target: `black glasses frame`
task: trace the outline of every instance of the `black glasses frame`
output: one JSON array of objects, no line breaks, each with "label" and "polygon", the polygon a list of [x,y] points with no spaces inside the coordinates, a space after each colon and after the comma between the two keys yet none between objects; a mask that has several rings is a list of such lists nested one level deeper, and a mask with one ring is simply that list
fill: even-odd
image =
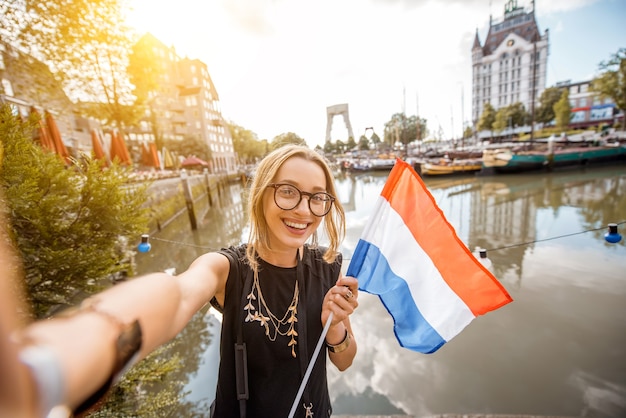
[{"label": "black glasses frame", "polygon": [[[302,191],[294,185],[287,183],[271,183],[266,187],[274,189],[274,202],[280,209],[285,210],[291,210],[297,207],[301,203],[303,196],[308,196],[308,205],[309,209],[314,216],[321,217],[325,216],[331,209],[334,201],[335,201],[335,197],[325,192],[319,192],[313,193]],[[288,186],[298,191],[299,194],[299,198],[296,204],[291,207],[284,207],[279,204],[276,197],[276,193],[281,186]],[[311,198],[317,195],[321,195],[325,196],[330,203],[328,207],[324,213],[320,215],[314,212],[311,206]]]}]

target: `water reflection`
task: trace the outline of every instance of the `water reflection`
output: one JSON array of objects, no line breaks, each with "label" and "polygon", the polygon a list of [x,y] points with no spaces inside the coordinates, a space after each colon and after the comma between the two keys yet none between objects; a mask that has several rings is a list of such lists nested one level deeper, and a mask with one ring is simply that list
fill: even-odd
[{"label": "water reflection", "polygon": [[[376,296],[361,293],[359,310],[352,320],[360,348],[353,367],[343,374],[329,368],[330,391],[336,414],[408,414],[418,416],[449,413],[492,413],[607,417],[626,416],[626,334],[623,327],[626,316],[626,243],[608,244],[603,239],[607,223],[626,221],[626,166],[525,175],[425,180],[428,188],[460,238],[471,249],[478,246],[488,249],[494,272],[514,298],[514,302],[471,323],[461,334],[434,354],[424,355],[401,348],[394,337],[392,320]],[[175,266],[181,271],[201,252],[240,242],[246,231],[241,186],[233,185],[219,208],[210,208],[197,231],[191,232],[186,219],[154,237],[169,241],[153,241],[153,251],[138,261],[141,273]],[[347,235],[342,247],[346,267],[387,175],[378,173],[337,178],[338,194],[347,211]],[[192,402],[209,402],[213,395],[217,356],[218,323],[211,319],[208,336],[190,335],[188,344],[207,347],[187,387]],[[619,232],[625,235],[626,224],[621,224]]]}]

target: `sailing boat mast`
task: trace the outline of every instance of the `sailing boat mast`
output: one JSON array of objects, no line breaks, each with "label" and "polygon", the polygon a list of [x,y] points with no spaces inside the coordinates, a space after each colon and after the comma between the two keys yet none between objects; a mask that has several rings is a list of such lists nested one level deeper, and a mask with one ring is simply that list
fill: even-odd
[{"label": "sailing boat mast", "polygon": [[[530,142],[532,143],[534,140],[535,111],[536,89],[536,80],[537,58],[537,36],[535,32],[533,35],[533,56],[531,62],[533,63],[532,80],[531,103],[531,123]],[[531,2],[532,7],[533,19],[536,20],[535,9],[535,1],[533,0]]]}]

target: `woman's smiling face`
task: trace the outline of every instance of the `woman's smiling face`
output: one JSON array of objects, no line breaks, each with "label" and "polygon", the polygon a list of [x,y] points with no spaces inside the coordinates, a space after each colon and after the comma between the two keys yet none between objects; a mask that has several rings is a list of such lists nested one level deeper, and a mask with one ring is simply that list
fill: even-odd
[{"label": "woman's smiling face", "polygon": [[[314,215],[310,212],[308,197],[304,196],[296,207],[290,210],[279,209],[274,200],[275,188],[266,188],[263,200],[264,213],[270,236],[270,246],[272,250],[277,251],[294,250],[302,246],[306,241],[317,229],[323,218]],[[317,163],[298,157],[292,157],[283,164],[273,179],[273,183],[284,183],[293,185],[303,192],[313,193],[326,191],[326,180],[324,171]]]}]

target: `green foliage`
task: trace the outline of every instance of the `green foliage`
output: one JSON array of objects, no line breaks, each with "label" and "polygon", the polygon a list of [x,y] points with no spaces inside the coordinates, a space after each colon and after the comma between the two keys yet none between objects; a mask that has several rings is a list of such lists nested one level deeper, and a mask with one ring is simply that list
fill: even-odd
[{"label": "green foliage", "polygon": [[347,146],[348,150],[352,150],[357,147],[357,144],[353,137],[349,137],[348,139]]},{"label": "green foliage", "polygon": [[92,293],[101,289],[97,284],[100,279],[132,270],[127,242],[136,242],[139,234],[145,231],[147,221],[146,210],[141,208],[146,198],[146,187],[128,184],[128,170],[115,165],[105,170],[99,161],[86,160],[67,167],[57,155],[43,151],[31,138],[35,120],[24,122],[14,116],[8,104],[0,108],[0,138],[3,154],[0,170],[0,182],[9,212],[8,217],[13,238],[23,261],[27,291],[36,317],[46,316],[55,305],[71,304],[83,293]]},{"label": "green foliage", "polygon": [[34,2],[28,2],[28,9],[24,8],[20,2],[4,3],[3,7],[11,11],[10,18],[1,23],[11,25],[9,31],[15,46],[46,64],[51,70],[56,79],[63,82],[64,88],[72,100],[95,103],[96,111],[89,113],[107,123],[113,123],[120,130],[135,123],[141,112],[133,107],[135,99],[126,69],[128,64],[128,53],[131,48],[133,33],[125,24],[124,16],[128,10],[128,3],[124,0],[45,0]]},{"label": "green foliage", "polygon": [[[408,117],[403,113],[395,113],[388,122],[385,123],[384,134],[384,143],[392,147],[398,142],[403,145],[406,145],[416,140],[426,137],[428,133],[427,128],[427,120],[414,115],[409,117]],[[374,141],[374,133],[372,136],[372,141]]]},{"label": "green foliage", "polygon": [[608,61],[600,62],[599,69],[602,73],[597,77],[593,79],[591,87],[593,91],[598,92],[602,98],[610,98],[621,111],[626,111],[626,48],[620,48],[616,53],[612,55]]},{"label": "green foliage", "polygon": [[279,135],[274,138],[270,144],[271,151],[288,144],[307,145],[305,140],[294,133],[290,132],[284,133]]},{"label": "green foliage", "polygon": [[529,117],[522,103],[518,102],[502,108],[497,111],[495,120],[492,126],[494,130],[499,132],[508,127],[512,128],[525,125],[528,121]]},{"label": "green foliage", "polygon": [[490,103],[486,103],[484,107],[483,112],[480,117],[477,127],[478,131],[488,130],[490,131],[494,129],[494,125],[496,118],[496,112],[494,108]]},{"label": "green foliage", "polygon": [[554,119],[555,117],[554,109],[553,108],[560,98],[562,93],[560,88],[554,87],[549,87],[544,90],[539,100],[540,104],[535,110],[535,121],[541,123],[548,123]]},{"label": "green foliage", "polygon": [[[161,106],[158,105],[161,82],[165,77],[169,77],[168,71],[163,63],[162,58],[158,52],[159,50],[154,46],[160,42],[150,34],[147,34],[142,37],[132,47],[129,57],[127,72],[130,80],[133,86],[133,92],[137,99],[136,106],[147,111],[147,120],[149,123],[151,132],[155,139],[156,146],[160,149],[165,145],[163,141],[163,124],[158,122],[167,119]],[[205,159],[203,151],[203,157],[199,157]]]},{"label": "green foliage", "polygon": [[473,135],[473,131],[471,127],[469,126],[468,126],[464,129],[463,134],[463,138],[471,138]]},{"label": "green foliage", "polygon": [[566,129],[569,124],[571,116],[571,106],[569,102],[569,90],[564,89],[559,100],[554,106],[554,110],[556,122],[556,127],[559,129]]},{"label": "green foliage", "polygon": [[259,141],[257,135],[253,132],[231,122],[227,124],[232,138],[234,150],[238,155],[241,163],[246,164],[253,164],[267,154],[268,150],[268,146],[267,141]]},{"label": "green foliage", "polygon": [[364,135],[362,135],[359,140],[358,147],[359,150],[369,150],[369,142],[368,138]]},{"label": "green foliage", "polygon": [[[373,131],[371,138],[370,136],[370,140],[374,145],[376,149],[381,142],[381,141],[380,137],[374,132]],[[422,120],[425,124],[425,120],[423,119]]]},{"label": "green foliage", "polygon": [[163,141],[164,145],[169,151],[181,156],[188,157],[194,155],[205,161],[210,161],[212,156],[211,150],[206,142],[198,135],[187,135],[182,141],[176,140],[171,140]]}]

